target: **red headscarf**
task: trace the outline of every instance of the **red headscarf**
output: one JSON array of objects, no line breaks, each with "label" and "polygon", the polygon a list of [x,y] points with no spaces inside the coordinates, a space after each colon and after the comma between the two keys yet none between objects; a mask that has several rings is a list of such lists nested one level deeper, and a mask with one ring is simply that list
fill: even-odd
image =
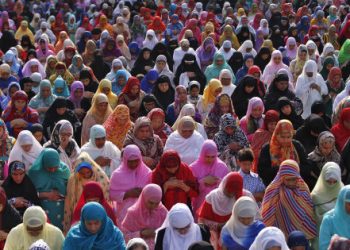
[{"label": "red headscarf", "polygon": [[309,38],[313,37],[314,35],[311,33],[316,32],[320,29],[319,28],[317,25],[312,25],[309,29],[308,34]]},{"label": "red headscarf", "polygon": [[350,20],[348,21],[347,22],[341,30],[339,37],[340,38],[350,38]]},{"label": "red headscarf", "polygon": [[[342,72],[340,68],[338,67],[332,67],[330,70],[328,75],[328,79],[327,79],[329,83],[331,88],[338,89],[340,89],[341,88]],[[334,82],[333,80],[336,75],[340,75],[339,82]]]},{"label": "red headscarf", "polygon": [[133,76],[131,76],[128,80],[125,86],[122,91],[122,93],[123,93],[129,97],[130,98],[136,98],[138,97],[138,93],[136,96],[134,96],[131,94],[131,90],[133,86],[138,86],[140,90],[140,83],[139,79]]},{"label": "red headscarf", "polygon": [[88,17],[84,17],[81,23],[80,27],[86,28],[84,29],[87,31],[91,31],[93,28],[89,21]]},{"label": "red headscarf", "polygon": [[257,30],[260,26],[260,22],[263,17],[264,17],[262,13],[260,12],[256,13],[256,14],[251,24],[254,29]]},{"label": "red headscarf", "polygon": [[155,16],[157,17],[154,17],[153,22],[148,25],[148,29],[152,29],[156,32],[164,32],[166,28],[165,24],[164,24],[159,16]]},{"label": "red headscarf", "polygon": [[331,131],[335,137],[336,141],[336,145],[339,152],[343,152],[342,151],[344,147],[347,143],[349,138],[350,138],[350,129],[346,128],[344,124],[345,121],[350,122],[350,108],[346,108],[342,110],[338,123],[335,124],[331,129]]},{"label": "red headscarf", "polygon": [[81,215],[81,211],[83,207],[87,202],[87,200],[92,199],[98,198],[99,199],[99,203],[104,207],[108,216],[113,222],[116,226],[116,218],[113,211],[112,207],[109,205],[104,196],[103,191],[101,186],[98,182],[90,181],[85,184],[83,188],[83,191],[77,204],[74,211],[71,223],[72,225],[79,221]]}]

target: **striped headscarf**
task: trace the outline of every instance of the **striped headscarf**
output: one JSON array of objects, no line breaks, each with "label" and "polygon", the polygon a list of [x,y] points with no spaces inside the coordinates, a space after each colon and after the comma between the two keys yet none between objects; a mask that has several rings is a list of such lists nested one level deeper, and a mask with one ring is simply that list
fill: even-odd
[{"label": "striped headscarf", "polygon": [[[286,160],[281,163],[278,174],[266,190],[262,205],[262,211],[263,221],[266,226],[274,226],[280,228],[287,237],[292,231],[298,230],[301,231],[306,235],[307,239],[312,239],[317,235],[316,224],[314,217],[313,205],[309,189],[307,185],[301,177],[299,171],[299,167],[297,162],[293,160]],[[289,177],[297,177],[297,186],[293,189],[289,188],[284,185],[284,180]]]}]

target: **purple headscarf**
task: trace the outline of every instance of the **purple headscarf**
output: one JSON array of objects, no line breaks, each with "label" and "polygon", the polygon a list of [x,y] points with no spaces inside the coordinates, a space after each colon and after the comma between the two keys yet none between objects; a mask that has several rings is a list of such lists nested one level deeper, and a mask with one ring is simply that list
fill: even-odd
[{"label": "purple headscarf", "polygon": [[81,108],[81,101],[83,98],[83,94],[80,98],[76,98],[75,95],[75,91],[78,89],[82,89],[84,93],[84,86],[82,82],[80,81],[74,81],[71,86],[71,89],[70,96],[67,98],[74,104],[75,108]]}]

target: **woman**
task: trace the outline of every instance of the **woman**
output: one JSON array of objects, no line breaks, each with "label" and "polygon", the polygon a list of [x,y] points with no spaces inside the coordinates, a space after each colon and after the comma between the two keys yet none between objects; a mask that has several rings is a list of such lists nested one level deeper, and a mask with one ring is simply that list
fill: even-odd
[{"label": "woman", "polygon": [[188,116],[185,116],[180,119],[177,130],[171,134],[168,138],[166,143],[164,147],[164,151],[170,149],[176,150],[179,154],[183,162],[190,164],[195,161],[198,157],[200,152],[200,148],[201,148],[204,142],[203,136],[196,131],[195,132],[196,124],[192,117]]},{"label": "woman", "polygon": [[321,224],[319,236],[319,250],[326,250],[330,243],[331,237],[335,234],[342,237],[350,238],[349,228],[345,226],[350,220],[349,209],[349,205],[348,198],[350,194],[350,185],[346,185],[340,190],[336,204],[334,208],[325,214]]},{"label": "woman", "polygon": [[139,117],[136,121],[132,132],[128,133],[124,141],[123,147],[133,144],[139,147],[141,151],[142,155],[143,161],[149,168],[154,169],[158,162],[163,152],[163,145],[161,140],[158,136],[154,134],[150,119],[146,117]]},{"label": "woman", "polygon": [[145,75],[148,71],[154,67],[154,63],[150,55],[152,50],[146,47],[143,47],[143,48],[139,54],[130,73],[134,76],[136,76],[140,74]]},{"label": "woman", "polygon": [[224,225],[230,218],[232,214],[232,209],[236,201],[243,195],[251,195],[249,192],[243,189],[243,179],[241,175],[237,172],[229,172],[223,179],[220,184],[218,188],[213,189],[206,197],[198,211],[199,222],[204,224],[210,228],[211,234],[211,241],[214,246],[217,247],[219,246],[221,230]]},{"label": "woman", "polygon": [[108,216],[112,221],[115,226],[116,224],[116,219],[112,206],[107,202],[106,197],[104,193],[100,183],[95,181],[89,181],[84,184],[82,193],[74,209],[73,215],[72,218],[71,225],[75,225],[80,219],[83,206],[88,203],[94,201],[102,205],[106,212]]},{"label": "woman", "polygon": [[315,181],[318,179],[322,169],[327,162],[334,162],[340,165],[341,157],[337,150],[336,151],[335,138],[334,136],[331,132],[325,131],[321,133],[320,133],[318,137],[316,146],[312,152],[308,154],[308,160],[309,160],[312,167],[312,171],[311,174]]},{"label": "woman", "polygon": [[191,171],[199,184],[199,196],[192,199],[192,207],[196,218],[199,211],[198,210],[205,198],[208,193],[214,189],[218,187],[221,181],[228,172],[228,169],[225,163],[221,161],[218,157],[218,152],[217,147],[214,141],[210,140],[206,140],[202,146],[199,158],[194,162],[190,166]]},{"label": "woman", "polygon": [[174,150],[169,150],[164,152],[161,158],[159,163],[156,168],[152,173],[152,182],[159,185],[163,191],[163,203],[169,210],[175,203],[185,203],[189,206],[191,206],[191,198],[198,196],[198,187],[197,182],[190,169],[185,163],[181,161],[179,154]]},{"label": "woman", "polygon": [[248,197],[240,197],[235,203],[233,207],[231,218],[227,222],[223,228],[221,234],[221,238],[223,242],[223,249],[231,250],[245,249],[249,249],[259,232],[265,227],[263,223],[258,220],[259,213],[259,209],[257,204],[252,198]]},{"label": "woman", "polygon": [[143,189],[150,181],[151,170],[143,163],[140,149],[135,145],[129,145],[124,148],[122,156],[122,162],[118,169],[113,172],[110,181],[110,200],[117,202],[117,224],[122,226],[122,220],[124,219],[127,212],[128,208],[135,204]]},{"label": "woman", "polygon": [[151,122],[152,128],[155,134],[159,136],[159,137],[162,141],[163,145],[165,145],[167,139],[173,131],[171,127],[167,124],[165,122],[165,114],[163,110],[159,108],[154,108],[149,112],[147,116],[150,120]]},{"label": "woman", "polygon": [[[163,77],[167,76],[169,80],[169,82],[173,85],[174,74],[170,69],[170,67],[168,63],[168,56],[170,61],[172,61],[172,59],[169,53],[170,52],[167,52],[166,48],[164,48],[164,52],[157,52],[158,53],[162,53],[155,58],[155,65],[153,69],[156,70],[159,76],[159,79],[162,75]],[[157,53],[154,51],[153,49],[152,53]],[[161,46],[166,46],[161,43],[158,43],[163,45]],[[163,48],[159,48],[162,49],[163,51]]]},{"label": "woman", "polygon": [[78,117],[79,121],[83,121],[87,111],[89,110],[91,106],[91,102],[88,98],[84,97],[84,84],[80,81],[74,81],[71,86],[71,91],[70,95],[67,99],[67,102],[69,109],[73,110],[76,116]]},{"label": "woman", "polygon": [[316,223],[314,217],[313,205],[309,189],[299,172],[299,166],[297,162],[293,160],[286,160],[281,163],[276,177],[266,189],[266,190],[262,204],[262,213],[263,221],[266,226],[277,226],[282,230],[285,235],[289,235],[292,231],[299,230],[305,233],[307,239],[314,239],[317,235]]},{"label": "woman", "polygon": [[[314,204],[315,217],[317,225],[318,232],[323,218],[326,213],[335,207],[337,199],[339,192],[344,185],[341,180],[341,170],[338,164],[334,162],[330,161],[325,164],[322,169],[315,186],[311,193],[311,197]],[[317,237],[313,242],[313,246],[318,250],[318,245],[319,237]]]},{"label": "woman", "polygon": [[152,93],[158,101],[164,111],[166,111],[168,106],[174,101],[175,90],[174,90],[173,86],[169,77],[165,75],[160,75],[156,82],[154,87]]},{"label": "woman", "polygon": [[249,53],[247,54],[245,54],[243,58],[243,63],[242,67],[238,70],[236,74],[237,82],[241,82],[240,81],[244,76],[248,74],[249,69],[254,65],[254,56]]},{"label": "woman", "polygon": [[263,126],[264,122],[264,104],[262,100],[258,97],[254,97],[249,100],[248,105],[247,112],[245,116],[241,118],[240,122],[240,126],[242,130],[245,134],[250,142],[252,142],[253,136],[256,131],[257,130]]},{"label": "woman", "polygon": [[167,216],[161,228],[159,228],[157,232],[156,237],[155,249],[164,250],[187,249],[192,243],[203,240],[209,243],[210,233],[207,228],[207,227],[200,225],[194,223],[194,220],[190,210],[185,204],[178,203],[169,211]]},{"label": "woman", "polygon": [[152,92],[156,82],[158,78],[158,72],[154,69],[152,69],[148,71],[143,78],[141,82],[141,88],[146,94],[150,94]]},{"label": "woman", "polygon": [[217,48],[215,47],[215,43],[213,38],[209,37],[207,37],[202,43],[200,47],[196,50],[196,53],[200,61],[201,70],[204,71],[205,71],[208,66],[212,64],[213,57],[216,52],[217,52]]},{"label": "woman", "polygon": [[218,148],[220,159],[224,161],[228,167],[232,170],[237,170],[236,160],[235,158],[238,151],[243,148],[249,147],[249,142],[243,131],[241,129],[237,124],[236,118],[231,114],[228,113],[221,116],[220,121],[220,127],[219,132],[216,133],[213,140],[216,144]]},{"label": "woman", "polygon": [[31,108],[36,110],[39,114],[39,119],[42,123],[43,122],[45,115],[49,108],[53,103],[57,96],[53,94],[51,88],[51,83],[47,80],[42,80],[40,83],[39,87],[39,91],[30,101],[28,106]]},{"label": "woman", "polygon": [[270,61],[265,68],[261,77],[261,81],[263,82],[269,87],[275,76],[275,73],[281,69],[283,69],[287,70],[289,78],[289,79],[293,79],[293,77],[287,65],[284,64],[282,60],[283,57],[281,52],[277,50],[276,50],[272,52],[271,59]]},{"label": "woman", "polygon": [[307,161],[307,155],[305,154],[305,150],[300,142],[293,140],[294,131],[293,126],[291,122],[287,120],[280,120],[277,124],[270,141],[270,143],[263,146],[260,155],[258,165],[258,172],[263,181],[266,186],[270,184],[275,177],[278,171],[280,164],[285,160],[290,159],[294,160],[300,164],[301,168],[301,176],[305,179],[309,179],[310,171],[310,167]]},{"label": "woman", "polygon": [[93,97],[98,88],[99,83],[93,79],[93,76],[89,70],[85,69],[84,69],[80,72],[79,81],[81,81],[83,83],[84,87],[84,97],[86,97],[90,102],[91,103]]},{"label": "woman", "polygon": [[231,68],[226,61],[224,57],[221,53],[218,52],[214,54],[213,63],[207,67],[204,73],[205,77],[206,77],[207,83],[212,79],[214,78],[218,79],[220,74],[221,70],[226,69],[227,69],[231,72],[232,76],[234,76],[233,72]]},{"label": "woman", "polygon": [[304,45],[300,45],[297,50],[296,58],[290,62],[289,68],[291,73],[293,77],[294,78],[290,80],[295,84],[299,76],[302,74],[305,63],[309,60],[307,47]]},{"label": "woman", "polygon": [[234,31],[232,26],[230,25],[225,25],[223,29],[222,33],[219,39],[219,45],[221,46],[227,41],[231,42],[233,49],[237,50],[238,49],[240,45],[237,37]]},{"label": "woman", "polygon": [[297,230],[292,232],[288,235],[288,238],[287,243],[291,250],[293,250],[301,248],[307,250],[311,249],[310,248],[310,244],[308,239],[307,241],[305,234],[302,232]]},{"label": "woman", "polygon": [[154,184],[149,184],[144,187],[137,201],[133,206],[128,209],[125,217],[122,223],[122,229],[125,235],[125,240],[128,241],[134,238],[139,237],[143,238],[146,242],[150,249],[154,249],[155,241],[154,243],[154,238],[156,234],[156,230],[161,227],[163,223],[166,218],[168,212],[164,205],[161,203],[162,199],[162,189],[158,185]]},{"label": "woman", "polygon": [[105,94],[101,93],[97,94],[93,100],[91,107],[87,113],[83,121],[82,126],[81,141],[81,145],[84,145],[89,139],[89,130],[93,125],[98,124],[102,125],[107,119],[112,112],[112,109],[110,105],[109,106],[108,98]]},{"label": "woman", "polygon": [[84,52],[82,54],[83,60],[85,65],[90,66],[92,63],[94,61],[97,48],[96,43],[95,44],[94,40],[88,40],[86,44]]},{"label": "woman", "polygon": [[114,109],[117,105],[118,101],[118,97],[117,95],[113,93],[112,88],[112,83],[108,79],[104,79],[100,81],[98,88],[95,95],[97,95],[101,93],[105,94],[108,98],[108,102],[112,109]]},{"label": "woman", "polygon": [[7,108],[3,112],[2,117],[11,135],[17,137],[20,132],[31,127],[33,123],[37,123],[39,116],[35,110],[28,107],[28,98],[27,94],[23,91],[19,90],[11,98],[11,102]]},{"label": "woman", "polygon": [[66,250],[75,249],[92,249],[96,248],[116,250],[122,250],[126,249],[125,242],[122,234],[120,230],[113,224],[112,220],[108,217],[106,212],[103,206],[96,202],[88,202],[82,209],[80,221],[79,223],[71,228],[66,238],[62,249]]},{"label": "woman", "polygon": [[103,61],[104,60],[109,66],[111,66],[113,59],[122,56],[122,54],[118,47],[117,46],[115,41],[113,38],[109,37],[102,48]]},{"label": "woman", "polygon": [[219,130],[219,125],[221,116],[227,113],[234,115],[234,113],[231,99],[230,98],[227,94],[220,94],[220,95],[216,97],[215,103],[208,115],[204,121],[204,127],[209,139],[212,139],[214,136]]},{"label": "woman", "polygon": [[73,126],[73,131],[75,132],[74,134],[78,135],[78,132],[81,125],[80,122],[76,116],[73,111],[67,108],[67,101],[65,98],[61,97],[57,97],[55,100],[46,112],[44,118],[43,124],[44,130],[44,134],[47,139],[49,139],[57,122],[61,120],[68,120]]},{"label": "woman", "polygon": [[[345,86],[344,80],[342,78],[342,73],[341,69],[337,67],[334,67],[330,69],[326,82],[326,84],[328,88],[328,93],[329,95],[325,97],[325,99],[327,110],[326,108],[327,115],[331,115],[333,111],[333,108],[336,108],[337,104],[341,101],[340,98],[335,98],[344,90]],[[335,99],[338,99],[339,102],[335,103]]]},{"label": "woman", "polygon": [[166,121],[170,126],[174,125],[174,124],[179,116],[180,113],[183,107],[187,104],[188,104],[187,93],[187,91],[185,87],[181,85],[180,85],[176,87],[175,91],[175,95],[174,102],[170,104],[167,108],[166,113]]},{"label": "woman", "polygon": [[22,69],[23,78],[24,77],[30,77],[32,73],[38,72],[39,73],[40,73],[43,79],[46,77],[46,73],[44,68],[42,64],[35,58],[34,59],[30,59],[29,61],[25,63]]},{"label": "woman", "polygon": [[1,119],[0,120],[0,161],[4,161],[3,162],[0,166],[1,171],[0,172],[0,179],[4,180],[4,168],[3,170],[6,161],[8,161],[11,151],[16,141],[17,140],[13,137],[9,135],[5,122]]},{"label": "woman", "polygon": [[89,67],[84,64],[82,56],[79,55],[79,54],[75,54],[72,59],[72,63],[69,67],[68,69],[69,71],[73,76],[75,80],[78,80],[80,75],[80,73],[83,69],[87,69],[88,70],[92,73],[93,73],[90,67]]},{"label": "woman", "polygon": [[[300,112],[302,112],[302,103],[299,107],[300,102],[299,104],[300,99],[296,98],[295,102],[290,101],[287,97],[280,97],[278,100],[276,109],[280,114],[280,120],[285,119],[290,121],[293,125],[294,129],[298,129],[300,127],[304,124],[304,119],[297,112],[297,108],[301,108]],[[296,108],[296,102],[298,106]]]},{"label": "woman", "polygon": [[335,136],[335,140],[337,149],[340,153],[342,152],[347,142],[350,137],[350,125],[349,127],[348,122],[350,119],[350,108],[346,108],[341,111],[341,114],[338,122],[334,124],[332,128],[331,129],[332,134]]},{"label": "woman", "polygon": [[275,227],[267,227],[263,229],[262,229],[257,236],[249,249],[250,250],[273,250],[277,249],[284,250],[289,250],[285,237],[283,233],[279,228]]},{"label": "woman", "polygon": [[33,183],[39,195],[41,202],[41,207],[47,211],[51,223],[61,229],[63,228],[64,203],[64,199],[66,194],[66,187],[70,172],[69,168],[60,160],[58,152],[53,149],[49,148],[43,150],[32,166],[28,173],[28,175]]},{"label": "woman", "polygon": [[262,98],[259,93],[258,86],[258,81],[255,77],[248,75],[247,75],[241,79],[233,93],[231,97],[231,98],[235,112],[235,114],[239,117],[237,118],[241,118],[246,114],[248,106],[249,100],[250,99],[254,97],[258,97]]},{"label": "woman", "polygon": [[122,90],[125,86],[129,77],[128,75],[128,71],[123,69],[118,69],[115,75],[115,79],[116,80],[112,81],[112,90],[113,94],[119,95],[122,91]]},{"label": "woman", "polygon": [[213,107],[215,102],[216,97],[222,92],[222,85],[220,81],[216,79],[211,79],[208,83],[204,90],[204,92],[202,98],[198,101],[197,106],[198,111],[204,121],[206,118],[209,112]]},{"label": "woman", "polygon": [[19,161],[12,161],[9,166],[8,170],[9,174],[5,181],[3,182],[2,186],[6,193],[7,198],[12,206],[23,216],[23,214],[27,208],[33,205],[39,205],[40,202],[37,191],[34,186],[32,182],[26,173],[26,171],[24,163]]},{"label": "woman", "polygon": [[70,93],[69,88],[66,81],[60,76],[59,76],[54,80],[53,84],[52,91],[56,96],[61,96],[65,98],[69,97]]},{"label": "woman", "polygon": [[2,235],[0,242],[0,248],[3,249],[6,241],[6,239],[10,231],[22,222],[22,220],[21,216],[17,210],[7,201],[8,197],[7,197],[4,189],[0,187],[0,207],[1,205],[0,213],[0,217],[2,221],[2,223],[0,229],[1,237]]},{"label": "woman", "polygon": [[303,103],[303,112],[302,116],[305,120],[311,113],[311,106],[314,102],[318,100],[322,100],[322,96],[326,95],[328,94],[328,90],[324,80],[321,75],[317,73],[317,64],[312,60],[310,60],[305,63],[303,70],[303,72],[297,79],[295,92],[297,97],[301,99]]},{"label": "woman", "polygon": [[105,128],[101,125],[95,125],[90,128],[90,138],[89,142],[84,145],[81,149],[81,152],[85,152],[89,154],[89,155],[96,163],[100,165],[105,174],[110,177],[112,172],[120,165],[120,150],[111,142],[106,140],[106,132]]},{"label": "woman", "polygon": [[55,126],[53,130],[49,141],[43,145],[46,148],[51,148],[55,150],[59,153],[60,160],[69,167],[70,170],[73,170],[73,164],[77,158],[80,153],[80,149],[76,141],[72,138],[74,132],[73,127],[68,120],[60,120]]},{"label": "woman", "polygon": [[9,159],[9,163],[13,162],[14,161],[18,161],[24,163],[26,172],[28,171],[36,159],[40,154],[43,148],[40,144],[35,138],[30,131],[26,130],[22,130],[19,134],[16,142],[10,153]]},{"label": "woman", "polygon": [[41,239],[46,242],[50,249],[57,250],[62,248],[64,237],[60,229],[53,225],[47,222],[47,216],[45,212],[42,207],[36,206],[32,206],[25,211],[23,218],[23,223],[12,229],[7,238],[6,243],[4,249],[10,250],[30,249],[31,245],[38,240]]}]

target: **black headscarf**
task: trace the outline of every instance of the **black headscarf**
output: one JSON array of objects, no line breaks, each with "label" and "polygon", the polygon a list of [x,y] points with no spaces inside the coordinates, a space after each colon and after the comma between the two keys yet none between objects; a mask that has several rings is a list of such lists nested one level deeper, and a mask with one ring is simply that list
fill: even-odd
[{"label": "black headscarf", "polygon": [[319,115],[323,119],[325,123],[328,128],[331,128],[332,126],[331,118],[330,117],[326,115],[326,106],[324,102],[322,101],[316,101],[312,104],[311,109],[311,113]]},{"label": "black headscarf", "polygon": [[23,35],[21,39],[21,44],[22,48],[26,48],[27,52],[28,51],[31,49],[35,49],[35,47],[32,43],[29,36],[27,35]]},{"label": "black headscarf", "polygon": [[133,76],[137,76],[139,74],[147,75],[147,72],[145,68],[147,66],[153,68],[154,64],[154,62],[151,57],[151,56],[146,60],[143,56],[144,52],[149,51],[151,54],[151,50],[148,48],[143,48],[141,52],[139,53],[138,57],[135,62],[133,69],[132,68],[131,73]]},{"label": "black headscarf", "polygon": [[[153,93],[156,98],[160,104],[163,108],[163,109],[165,112],[167,108],[174,100],[175,91],[173,88],[171,84],[171,82],[168,76],[162,75],[157,80],[153,89]],[[169,86],[169,88],[167,92],[161,92],[159,88],[159,84],[166,82],[167,82]]]},{"label": "black headscarf", "polygon": [[[277,105],[278,111],[280,114],[280,120],[285,119],[289,120],[292,123],[295,130],[299,128],[299,127],[303,125],[304,121],[301,116],[296,113],[293,105],[291,101],[286,97],[280,97],[278,100]],[[288,116],[283,113],[282,112],[282,108],[287,105],[288,105],[291,107],[292,111],[290,115],[288,115]]]},{"label": "black headscarf", "polygon": [[[37,191],[34,185],[31,180],[27,175],[26,173],[24,174],[24,178],[20,184],[17,184],[13,179],[11,175],[13,171],[23,168],[24,172],[25,168],[24,163],[18,161],[14,161],[10,163],[9,168],[9,173],[2,186],[6,192],[7,198],[9,201],[11,198],[22,197],[27,200],[33,205],[40,205],[40,202]],[[23,215],[23,214],[26,209],[27,208],[17,208],[21,215]]]},{"label": "black headscarf", "polygon": [[173,57],[174,51],[177,47],[178,49],[179,43],[178,45],[178,41],[177,39],[173,39],[169,41],[167,45],[167,48],[171,56],[172,55]]},{"label": "black headscarf", "polygon": [[172,69],[174,63],[172,55],[170,54],[168,49],[165,44],[164,44],[160,42],[156,44],[151,53],[151,60],[155,62],[157,57],[160,55],[164,55],[166,57],[168,66],[169,66],[169,69]]},{"label": "black headscarf", "polygon": [[89,79],[90,81],[90,82],[86,87],[84,84],[84,91],[92,92],[96,92],[98,88],[98,83],[94,81],[90,72],[88,69],[85,69],[81,70],[79,78],[80,82],[83,79]]},{"label": "black headscarf", "polygon": [[155,103],[155,107],[153,108],[159,108],[163,109],[163,108],[158,101],[156,97],[152,94],[146,94],[143,98],[141,102],[140,109],[140,115],[138,116],[147,116],[147,114],[152,110],[146,110],[144,103],[149,103],[153,102]]},{"label": "black headscarf", "polygon": [[235,52],[234,52],[228,62],[228,63],[232,69],[235,75],[237,73],[239,69],[243,66],[244,61],[243,54],[241,52],[237,51]]},{"label": "black headscarf", "polygon": [[273,25],[271,29],[272,31],[269,39],[272,41],[274,48],[276,48],[283,47],[285,44],[280,26],[276,25]]},{"label": "black headscarf", "polygon": [[237,38],[238,38],[240,44],[243,44],[245,40],[250,40],[252,41],[254,46],[255,46],[255,39],[252,33],[250,32],[249,27],[245,26],[243,26],[237,34]]},{"label": "black headscarf", "polygon": [[[24,90],[24,84],[27,83],[31,83],[33,82],[31,78],[29,77],[25,77],[21,79],[19,83],[20,83],[21,89]],[[36,95],[34,91],[32,90],[28,91],[30,92],[26,92],[27,95],[29,100],[30,100]]]},{"label": "black headscarf", "polygon": [[[234,108],[236,114],[240,119],[244,116],[246,115],[249,100],[253,97],[262,97],[259,95],[258,86],[258,80],[252,76],[251,75],[247,75],[241,79],[238,84],[231,97]],[[245,90],[246,85],[247,86],[253,86],[254,88],[252,92],[248,94]]]},{"label": "black headscarf", "polygon": [[13,34],[9,31],[3,31],[2,33],[2,37],[0,39],[0,48],[3,53],[6,53],[11,47],[15,47],[17,44],[17,42]]},{"label": "black headscarf", "polygon": [[[33,135],[37,132],[42,132],[44,134],[44,129],[42,125],[43,124],[38,123],[34,123],[31,127],[30,130]],[[46,143],[47,141],[44,135],[43,137],[42,139],[39,143],[42,145]]]},{"label": "black headscarf", "polygon": [[100,51],[97,50],[94,55],[94,59],[90,66],[90,67],[93,71],[95,76],[99,81],[105,78],[106,75],[110,72],[110,68],[109,65],[104,62],[103,57]]},{"label": "black headscarf", "polygon": [[203,241],[199,241],[194,243],[189,246],[188,250],[214,250],[214,248],[210,243]]},{"label": "black headscarf", "polygon": [[[190,76],[189,81],[198,81],[201,85],[201,92],[203,91],[206,83],[206,78],[196,61],[196,59],[195,55],[187,53],[188,54],[185,54],[181,62],[176,71],[174,79],[174,82],[176,86],[179,84],[180,75],[185,72],[194,72],[195,76],[196,77],[191,77]],[[185,62],[191,62],[190,61],[194,63],[189,64]]]},{"label": "black headscarf", "polygon": [[[267,64],[270,62],[271,58],[271,52],[269,48],[267,47],[261,47],[261,48],[258,53],[254,60],[254,65],[258,66],[262,72],[263,72]],[[264,60],[261,56],[265,54],[267,54],[269,55],[267,59]]]}]

